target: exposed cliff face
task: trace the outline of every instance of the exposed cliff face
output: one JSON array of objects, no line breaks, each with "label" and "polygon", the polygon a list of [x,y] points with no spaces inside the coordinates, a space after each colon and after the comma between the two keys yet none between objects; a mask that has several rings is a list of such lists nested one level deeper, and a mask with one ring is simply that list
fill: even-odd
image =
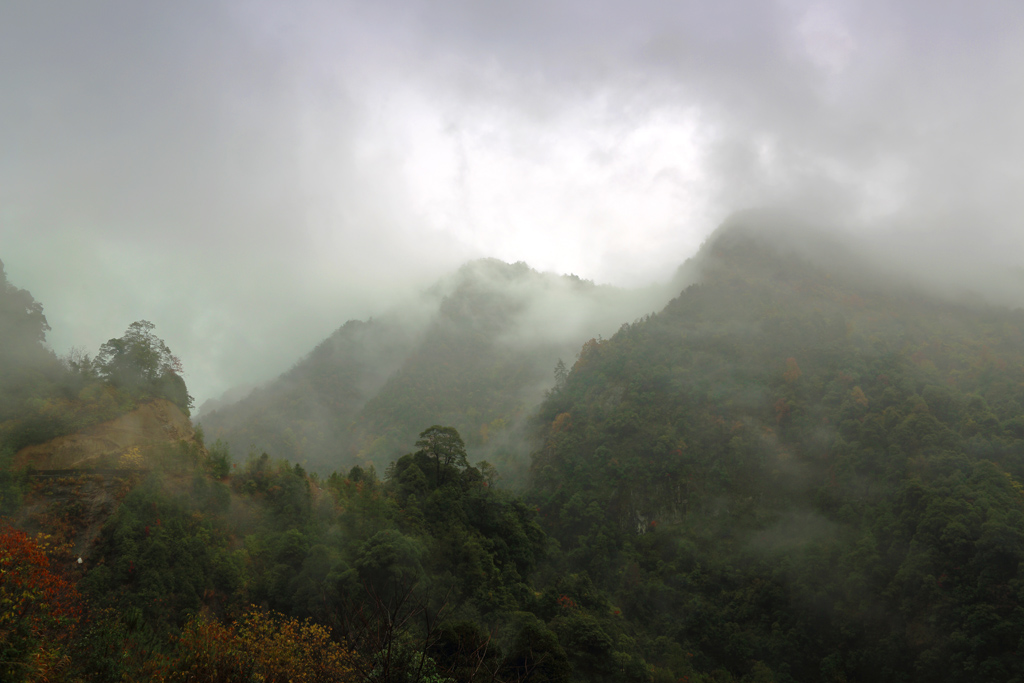
[{"label": "exposed cliff face", "polygon": [[195,440],[195,434],[189,418],[174,404],[164,399],[157,399],[113,420],[93,426],[81,432],[23,448],[14,456],[17,468],[30,467],[29,488],[16,518],[17,525],[31,532],[49,533],[64,562],[75,565],[78,557],[88,557],[92,544],[104,524],[128,492],[146,476],[146,471],[157,467],[171,475],[189,472],[194,460],[202,457],[204,450]]},{"label": "exposed cliff face", "polygon": [[157,399],[140,406],[135,410],[110,421],[99,424],[77,433],[57,438],[44,443],[25,447],[16,454],[14,463],[17,468],[29,466],[37,470],[70,469],[118,468],[125,464],[120,460],[135,448],[143,460],[130,463],[129,468],[145,468],[151,460],[153,450],[183,441],[192,442],[195,436],[190,420],[176,405],[165,399]]}]

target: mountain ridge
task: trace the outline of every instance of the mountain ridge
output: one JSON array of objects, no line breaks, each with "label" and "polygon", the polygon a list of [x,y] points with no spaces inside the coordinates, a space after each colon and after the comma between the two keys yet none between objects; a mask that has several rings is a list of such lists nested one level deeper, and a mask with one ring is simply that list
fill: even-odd
[{"label": "mountain ridge", "polygon": [[[659,299],[655,289],[635,293],[577,278],[537,272],[524,263],[507,264],[496,259],[479,259],[466,264],[424,292],[421,298],[429,314],[420,313],[410,324],[402,308],[365,321],[349,321],[277,379],[258,389],[234,405],[203,413],[199,419],[211,439],[223,439],[236,451],[261,450],[315,467],[336,468],[342,463],[383,465],[401,453],[425,424],[452,423],[467,435],[467,443],[484,457],[513,458],[485,448],[493,435],[513,427],[552,383],[551,371],[560,357],[571,358],[580,343],[600,330],[615,331],[625,310],[644,311],[634,302]],[[265,415],[273,422],[277,405],[290,416],[256,434],[251,426]],[[372,357],[383,350],[385,358]],[[462,366],[475,362],[473,370]]]},{"label": "mountain ridge", "polygon": [[[1024,311],[957,300],[884,277],[870,261],[801,226],[776,230],[757,223],[718,232],[679,270],[685,283],[665,305],[579,344],[586,305],[620,319],[629,294],[535,273],[523,264],[471,264],[433,298],[437,305],[410,326],[397,315],[347,323],[261,395],[267,415],[247,427],[286,441],[235,466],[220,443],[202,457],[165,460],[127,493],[116,513],[106,519],[80,573],[101,627],[79,624],[74,666],[115,681],[169,662],[181,671],[210,656],[228,658],[254,614],[281,624],[300,619],[344,638],[354,664],[369,676],[500,681],[733,683],[874,680],[899,683],[1021,679],[1020,633],[1024,632]],[[329,445],[334,472],[324,477],[280,456],[317,444]],[[83,510],[60,506],[52,519],[72,530]],[[89,490],[97,500],[125,489],[116,479]],[[64,502],[82,482],[48,483]],[[508,455],[504,472],[476,458]],[[569,345],[576,362],[549,365]],[[393,462],[378,477],[372,462]],[[545,330],[575,313],[572,325]],[[128,641],[139,659],[122,657]]]},{"label": "mountain ridge", "polygon": [[585,572],[640,628],[670,636],[705,671],[723,669],[739,679],[765,665],[783,680],[1012,680],[1015,634],[1023,626],[1024,492],[1024,311],[993,305],[970,305],[927,294],[921,287],[892,285],[851,255],[845,269],[835,273],[784,243],[728,231],[706,243],[697,262],[702,276],[659,312],[585,346],[564,382],[538,412],[529,493],[564,552],[563,572]]}]

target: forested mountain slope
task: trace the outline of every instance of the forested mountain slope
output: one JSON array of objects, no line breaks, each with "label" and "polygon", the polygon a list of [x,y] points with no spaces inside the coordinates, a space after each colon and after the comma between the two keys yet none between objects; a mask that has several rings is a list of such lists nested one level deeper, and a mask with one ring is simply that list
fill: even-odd
[{"label": "forested mountain slope", "polygon": [[850,254],[831,253],[844,267],[824,269],[808,260],[809,246],[735,226],[715,234],[698,256],[703,276],[659,313],[584,346],[571,372],[540,409],[531,491],[549,531],[561,542],[565,572],[587,574],[652,641],[647,660],[679,670],[688,659],[701,671],[727,670],[734,675],[784,680],[1021,680],[1021,635],[1024,629],[1024,351],[1024,312],[948,303],[909,288],[890,286]]},{"label": "forested mountain slope", "polygon": [[209,440],[222,439],[238,454],[253,448],[327,472],[356,464],[376,463],[379,468],[401,455],[425,425],[444,424],[459,428],[476,459],[510,460],[517,455],[525,462],[519,424],[552,384],[552,370],[560,357],[571,361],[583,339],[616,330],[620,323],[643,314],[647,305],[662,305],[669,297],[656,290],[632,292],[601,286],[574,277],[538,273],[524,264],[508,264],[492,259],[470,262],[426,293],[417,305],[366,321],[349,321],[281,377],[236,403],[200,416]]},{"label": "forested mountain slope", "polygon": [[[948,302],[884,278],[853,252],[818,235],[739,221],[716,233],[684,270],[699,277],[660,311],[585,344],[536,409],[529,409],[531,391],[542,392],[553,361],[585,326],[614,318],[637,301],[626,294],[495,262],[472,263],[437,292],[437,309],[418,326],[391,319],[349,323],[283,378],[239,405],[230,426],[283,450],[320,447],[358,460],[404,450],[381,474],[359,466],[322,477],[264,451],[234,464],[223,445],[204,448],[202,431],[143,467],[89,484],[118,504],[80,564],[75,560],[83,483],[0,469],[0,501],[6,513],[46,496],[59,498],[57,548],[0,522],[0,562],[13,569],[0,583],[3,680],[265,680],[573,682],[1008,681],[1024,679],[1024,485],[1024,312]],[[167,351],[143,320],[102,347],[99,361],[56,359],[42,347],[41,310],[26,292],[5,289],[15,319],[32,321],[31,347],[44,371],[26,375],[9,363],[0,370],[20,378],[21,395],[8,391],[1,436],[10,447],[155,397],[176,375]],[[532,454],[528,485],[518,491],[495,486],[495,472],[476,456],[511,430],[505,420],[519,421]]]},{"label": "forested mountain slope", "polygon": [[203,414],[199,419],[211,440],[219,439],[230,445],[235,453],[246,454],[250,448],[281,455],[297,462],[325,463],[340,459],[352,449],[354,422],[367,400],[374,395],[413,347],[418,329],[409,329],[396,320],[384,318],[365,321],[349,321],[289,370],[267,386],[257,388],[239,402]]}]

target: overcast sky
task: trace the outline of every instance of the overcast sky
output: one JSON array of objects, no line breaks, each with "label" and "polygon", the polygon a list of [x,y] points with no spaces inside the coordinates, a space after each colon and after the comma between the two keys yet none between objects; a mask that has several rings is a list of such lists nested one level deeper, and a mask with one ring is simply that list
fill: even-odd
[{"label": "overcast sky", "polygon": [[600,0],[249,1],[181,0],[166,3],[35,0],[0,4],[0,253],[10,280],[43,302],[56,352],[78,345],[90,352],[138,319],[148,319],[183,361],[189,386],[199,403],[237,383],[263,380],[283,370],[349,317],[365,318],[469,258],[486,255],[623,286],[665,279],[731,211],[755,206],[795,206],[824,222],[882,240],[898,240],[941,258],[1010,265],[1024,262],[1024,6],[1018,0],[974,2],[745,0],[604,2]]}]

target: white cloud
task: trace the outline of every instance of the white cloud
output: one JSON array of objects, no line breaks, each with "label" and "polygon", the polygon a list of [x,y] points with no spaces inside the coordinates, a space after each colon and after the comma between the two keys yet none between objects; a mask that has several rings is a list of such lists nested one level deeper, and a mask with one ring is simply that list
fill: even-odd
[{"label": "white cloud", "polygon": [[799,205],[816,216],[888,239],[904,234],[983,261],[1007,262],[1024,251],[1023,95],[1024,19],[1017,2],[966,3],[754,1],[477,3],[463,0],[184,2],[156,5],[107,0],[87,5],[71,2],[7,3],[0,16],[0,249],[12,282],[31,290],[47,307],[54,346],[97,345],[137,318],[150,318],[195,375],[188,379],[200,400],[233,383],[252,382],[282,369],[348,317],[364,317],[469,257],[488,255],[603,281],[634,284],[668,275],[730,211],[763,204]]}]

